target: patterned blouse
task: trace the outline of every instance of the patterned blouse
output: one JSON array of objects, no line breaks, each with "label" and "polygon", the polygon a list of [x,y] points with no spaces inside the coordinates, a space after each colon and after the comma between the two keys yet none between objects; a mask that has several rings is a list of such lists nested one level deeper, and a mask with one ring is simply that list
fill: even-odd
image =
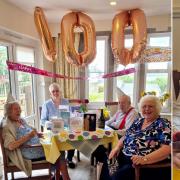
[{"label": "patterned blouse", "polygon": [[[42,147],[38,147],[34,148],[21,148],[21,152],[23,157],[26,159],[31,159],[29,160],[36,159],[37,159],[45,157],[44,152]],[[17,140],[26,135],[32,131],[32,129],[29,125],[22,121],[23,125],[24,126],[17,127],[16,130]],[[40,144],[40,142],[38,136],[35,136],[28,141],[23,144],[24,145],[31,145]]]},{"label": "patterned blouse", "polygon": [[128,156],[136,155],[140,155],[143,156],[148,154],[160,148],[161,145],[169,145],[171,142],[171,132],[170,123],[168,120],[158,117],[153,123],[147,127],[145,129],[141,130],[144,120],[144,118],[140,118],[136,120],[126,132],[124,142],[123,153]]}]

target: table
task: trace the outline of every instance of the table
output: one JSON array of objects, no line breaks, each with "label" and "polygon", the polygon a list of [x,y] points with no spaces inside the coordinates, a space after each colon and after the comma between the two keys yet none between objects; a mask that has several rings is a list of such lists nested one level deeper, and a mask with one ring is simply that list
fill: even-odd
[{"label": "table", "polygon": [[[173,180],[179,180],[180,178],[180,169],[177,169],[177,168],[173,166],[172,170],[173,174]],[[180,141],[176,141],[178,142],[173,142],[173,155],[175,155],[175,153],[180,153]]]},{"label": "table", "polygon": [[103,131],[103,129],[98,129],[95,131],[89,132],[91,131],[86,131],[72,132],[65,130],[57,134],[53,134],[50,132],[46,132],[45,135],[45,139],[40,142],[43,146],[46,158],[47,161],[53,164],[54,164],[59,157],[60,155],[60,151],[64,151],[72,149],[76,149],[78,150],[85,155],[85,156],[90,157],[92,152],[100,145],[107,145],[108,143],[112,143],[112,148],[116,145],[118,141],[118,137],[116,132],[110,128],[106,127]]},{"label": "table", "polygon": [[173,168],[173,180],[179,180],[180,178],[180,169],[178,169],[174,167]]}]

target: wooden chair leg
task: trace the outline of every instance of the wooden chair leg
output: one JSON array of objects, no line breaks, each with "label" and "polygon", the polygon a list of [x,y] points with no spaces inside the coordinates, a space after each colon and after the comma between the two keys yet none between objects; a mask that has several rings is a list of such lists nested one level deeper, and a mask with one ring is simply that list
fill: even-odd
[{"label": "wooden chair leg", "polygon": [[[49,179],[52,180],[53,173],[52,175],[51,170],[50,168],[51,168],[50,166],[48,170],[49,174]],[[54,175],[55,177],[55,174]]]},{"label": "wooden chair leg", "polygon": [[140,178],[140,169],[137,165],[135,168],[135,180],[139,180]]},{"label": "wooden chair leg", "polygon": [[8,173],[4,172],[4,176],[5,180],[8,180]]},{"label": "wooden chair leg", "polygon": [[79,163],[80,161],[80,153],[77,149],[77,159]]},{"label": "wooden chair leg", "polygon": [[60,179],[60,169],[57,169],[55,175],[55,179],[58,180]]}]

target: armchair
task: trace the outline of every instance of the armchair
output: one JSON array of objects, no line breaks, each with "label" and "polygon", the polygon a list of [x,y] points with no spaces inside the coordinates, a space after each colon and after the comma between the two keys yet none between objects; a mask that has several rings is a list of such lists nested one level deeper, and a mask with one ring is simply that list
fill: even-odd
[{"label": "armchair", "polygon": [[[12,174],[11,175],[11,179],[14,179],[14,173],[16,172],[20,172],[21,170],[15,166],[12,162],[10,162],[6,154],[4,146],[4,142],[2,136],[2,127],[0,127],[0,141],[1,147],[3,158],[4,174],[4,179],[7,180],[8,180],[8,173]],[[41,160],[43,161],[38,161],[32,162],[32,170],[37,170],[48,169],[48,173],[47,175],[43,175],[30,177],[22,178],[23,179],[40,179],[38,180],[43,179],[43,180],[48,179],[52,179],[51,166],[51,164],[45,160]],[[32,145],[31,147],[33,147]],[[18,179],[20,179],[19,177]]]},{"label": "armchair", "polygon": [[165,171],[167,174],[166,179],[171,179],[171,173],[168,172],[171,172],[171,160],[165,160],[167,161],[163,161],[151,164],[143,165],[138,165],[134,167],[135,169],[135,180],[141,180],[141,170],[146,168],[147,169],[163,168],[167,171]]}]

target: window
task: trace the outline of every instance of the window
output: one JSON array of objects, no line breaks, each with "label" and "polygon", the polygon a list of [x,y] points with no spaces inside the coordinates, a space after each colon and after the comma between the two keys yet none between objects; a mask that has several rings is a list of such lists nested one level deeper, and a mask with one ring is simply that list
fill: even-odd
[{"label": "window", "polygon": [[[171,62],[152,62],[150,63],[146,63],[145,68],[145,91],[155,91],[157,95],[158,96],[162,96],[165,92],[170,93],[171,91],[171,77],[170,79],[171,71]],[[149,41],[149,45],[152,47],[170,47],[170,35],[168,36],[166,35],[160,34],[155,36],[151,35],[150,34]],[[166,111],[170,111],[170,107],[168,102],[166,102],[163,107],[163,110]],[[169,106],[169,110],[168,108]]]},{"label": "window", "polygon": [[0,68],[1,66],[0,71],[0,120],[3,117],[4,113],[4,105],[6,101],[7,97],[7,95],[10,91],[9,74],[9,72],[6,66],[6,61],[8,58],[8,46],[4,45],[5,44],[0,44]]},{"label": "window", "polygon": [[148,63],[146,67],[146,85],[145,90],[148,91],[156,91],[157,95],[159,96],[168,91],[168,62],[157,62],[155,63]]},{"label": "window", "polygon": [[[34,66],[35,64],[35,52],[38,52],[37,51],[38,45],[37,41],[23,36],[22,35],[21,38],[16,38],[16,36],[13,39],[12,36],[5,35],[4,30],[0,29],[0,61],[1,65],[0,74],[0,110],[0,117],[4,116],[3,115],[4,108],[4,104],[6,101],[8,92],[11,92],[13,96],[17,99],[21,106],[22,112],[21,116],[25,118],[28,124],[29,124],[37,128],[39,127],[39,123],[37,113],[38,112],[37,107],[38,100],[36,97],[36,81],[35,76],[31,74],[18,71],[8,70],[6,63],[6,60],[11,60],[11,61],[30,66]],[[40,56],[36,53],[36,58]],[[1,39],[5,39],[6,41],[2,40]],[[15,33],[11,33],[11,34],[15,34],[16,35]],[[20,36],[19,34],[18,37],[20,37]]]},{"label": "window", "polygon": [[[134,94],[134,82],[135,78],[134,73],[130,74],[121,76],[118,76],[116,79],[116,87],[120,88],[123,92],[131,97],[131,101],[133,102]],[[119,64],[118,63],[116,70],[116,71],[120,71],[131,68],[135,68],[135,65],[133,64],[128,64],[125,68],[123,65]],[[130,37],[126,37],[125,42],[125,48],[131,49],[130,48],[132,47],[133,43],[133,39]],[[117,102],[118,98],[117,93],[115,93],[115,99]]]},{"label": "window", "polygon": [[[17,74],[17,86],[18,90],[17,90],[20,103],[22,110],[22,116],[25,117],[30,116],[30,115],[34,114],[34,108],[33,101],[34,97],[33,90],[33,75],[28,73],[20,72],[16,72]],[[31,48],[30,48],[18,46],[16,48],[16,52],[17,62],[23,64],[30,66],[34,66],[34,50]]]},{"label": "window", "polygon": [[170,37],[166,36],[162,37],[150,37],[150,46],[152,47],[156,46],[163,47],[169,47],[170,45]]},{"label": "window", "polygon": [[[170,79],[171,69],[171,62],[152,62],[150,63],[146,63],[141,65],[137,63],[135,64],[130,64],[125,67],[122,65],[117,65],[115,69],[117,71],[134,67],[135,69],[136,67],[136,73],[117,77],[116,80],[116,85],[114,88],[118,87],[125,93],[130,96],[132,101],[134,105],[137,105],[137,102],[140,98],[135,96],[140,96],[142,90],[143,91],[155,91],[157,95],[157,96],[161,96],[166,92],[170,93],[171,89],[170,88],[171,83]],[[166,48],[170,47],[171,37],[170,39],[170,34],[166,33],[162,34],[149,34],[148,39],[147,46],[154,47],[159,47]],[[130,36],[126,36],[125,43],[125,47],[127,48],[131,48],[133,44],[133,40]],[[170,108],[168,110],[167,107],[170,107],[168,103],[167,101],[163,109],[164,112],[170,111]],[[117,95],[115,95],[115,99],[117,102]],[[145,78],[143,83],[143,78],[140,78],[140,76]],[[145,70],[141,69],[144,67]],[[142,81],[140,82],[137,81]]]},{"label": "window", "polygon": [[[136,108],[141,95],[141,91],[156,91],[158,97],[167,92],[170,93],[171,77],[170,78],[171,72],[171,62],[155,62],[140,64],[141,63],[131,64],[127,65],[126,67],[120,64],[114,64],[116,63],[111,61],[113,60],[110,58],[106,60],[106,57],[110,57],[108,53],[106,56],[106,52],[110,52],[106,49],[108,48],[106,39],[109,37],[99,36],[97,40],[97,54],[95,59],[88,67],[88,73],[89,77],[97,77],[108,72],[120,71],[131,68],[135,68],[136,72],[131,74],[115,77],[117,78],[110,78],[106,80],[101,78],[93,78],[88,81],[88,87],[87,85],[88,93],[87,99],[88,97],[91,102],[104,102],[105,100],[112,101],[117,101],[117,94],[116,87],[120,88],[123,92],[131,97],[132,103]],[[171,33],[154,33],[148,35],[147,42],[147,46],[154,48],[158,47],[165,48],[169,48],[171,40]],[[133,39],[132,35],[125,35],[125,47],[129,49],[132,48],[133,43]],[[164,106],[164,112],[170,112],[170,108],[168,109],[166,108],[171,106],[168,101]],[[108,99],[108,93],[106,96],[106,92],[112,92],[113,95]],[[106,87],[106,82],[107,80],[107,84],[113,85],[113,92],[111,87]],[[108,67],[110,63],[114,67],[114,71],[107,68],[113,69],[112,67]]]},{"label": "window", "polygon": [[[106,39],[100,38],[101,39],[97,39],[96,44],[96,51],[97,49],[96,57],[93,61],[88,67],[88,77],[90,78],[89,81],[89,90],[88,97],[90,102],[103,102],[105,98],[105,80],[100,77],[102,75],[105,73],[105,68],[106,50]],[[101,78],[98,78],[99,77]]]},{"label": "window", "polygon": [[[119,76],[116,78],[117,82],[117,87],[121,89],[123,92],[131,97],[131,101],[133,102],[134,90],[134,73],[126,75],[122,76]],[[123,65],[119,65],[118,64],[117,71],[119,71],[130,68],[134,68],[135,66],[134,64],[130,64],[125,67]],[[117,97],[118,99],[117,94],[117,92],[116,95],[116,100],[118,100]]]}]

